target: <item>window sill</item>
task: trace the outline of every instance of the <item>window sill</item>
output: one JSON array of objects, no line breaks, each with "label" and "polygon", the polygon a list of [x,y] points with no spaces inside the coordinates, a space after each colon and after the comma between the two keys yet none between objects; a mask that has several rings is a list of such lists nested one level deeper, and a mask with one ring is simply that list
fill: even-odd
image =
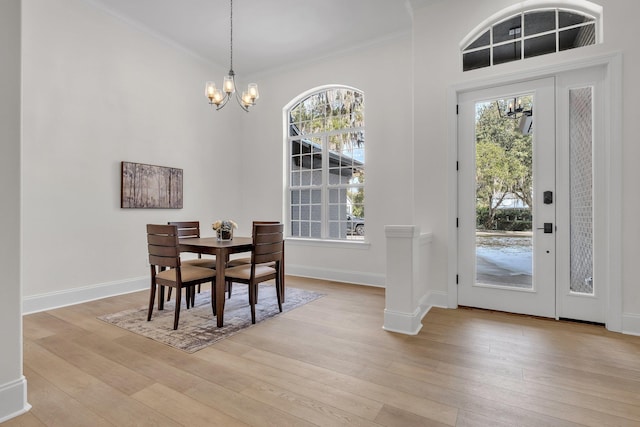
[{"label": "window sill", "polygon": [[368,250],[371,246],[369,242],[365,240],[341,240],[319,239],[315,239],[292,237],[287,237],[286,242],[287,246],[308,246],[330,248],[348,248],[364,250]]}]

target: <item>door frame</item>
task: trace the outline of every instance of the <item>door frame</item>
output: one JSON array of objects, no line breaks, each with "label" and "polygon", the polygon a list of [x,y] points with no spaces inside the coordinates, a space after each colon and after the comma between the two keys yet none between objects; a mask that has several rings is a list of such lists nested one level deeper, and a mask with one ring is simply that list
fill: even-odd
[{"label": "door frame", "polygon": [[458,176],[456,162],[458,157],[457,102],[459,93],[554,76],[560,73],[599,66],[604,66],[605,72],[603,88],[604,116],[603,149],[599,152],[603,156],[594,160],[594,168],[598,163],[608,172],[594,188],[605,205],[594,218],[594,227],[599,227],[603,234],[602,241],[606,242],[607,250],[603,259],[593,260],[600,265],[606,298],[605,307],[605,325],[608,330],[622,333],[622,213],[622,69],[622,54],[617,52],[590,58],[569,61],[537,68],[530,68],[525,71],[496,74],[483,79],[454,85],[448,88],[448,103],[451,113],[449,117],[449,161],[451,165],[448,177],[448,210],[450,220],[448,234],[449,247],[448,252],[448,308],[458,308],[457,282],[458,260],[458,241],[456,221],[458,214]]}]

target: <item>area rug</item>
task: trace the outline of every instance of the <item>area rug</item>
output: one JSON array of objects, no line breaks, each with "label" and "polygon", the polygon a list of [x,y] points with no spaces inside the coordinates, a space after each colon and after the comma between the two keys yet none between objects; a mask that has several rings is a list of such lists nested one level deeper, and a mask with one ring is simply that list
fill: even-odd
[{"label": "area rug", "polygon": [[[229,337],[245,328],[252,327],[251,314],[246,285],[234,284],[231,298],[226,300],[224,314],[224,325],[221,329],[216,326],[216,319],[212,314],[210,290],[204,290],[196,296],[195,307],[186,310],[183,299],[178,329],[173,331],[174,307],[174,298],[169,302],[165,302],[164,310],[158,311],[155,304],[151,321],[147,321],[148,306],[123,311],[98,317],[98,319],[186,352],[193,353],[222,339]],[[275,286],[261,283],[256,308],[256,324],[280,314],[278,309]],[[286,300],[283,304],[283,313],[320,298],[323,294],[290,287],[286,287]]]}]

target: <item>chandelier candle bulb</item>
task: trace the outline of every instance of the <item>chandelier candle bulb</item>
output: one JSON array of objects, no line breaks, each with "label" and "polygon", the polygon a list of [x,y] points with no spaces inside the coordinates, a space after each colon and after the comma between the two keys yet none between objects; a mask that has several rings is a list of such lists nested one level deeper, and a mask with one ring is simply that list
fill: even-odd
[{"label": "chandelier candle bulb", "polygon": [[253,104],[252,99],[247,91],[243,91],[242,97],[242,101],[245,106],[249,106]]},{"label": "chandelier candle bulb", "polygon": [[255,83],[251,83],[248,85],[248,89],[249,95],[252,99],[253,100],[255,100],[259,98],[258,85]]},{"label": "chandelier candle bulb", "polygon": [[210,102],[213,102],[214,96],[216,91],[216,87],[214,82],[208,81],[210,82],[206,82],[205,93],[208,98],[209,98]]},{"label": "chandelier candle bulb", "polygon": [[233,77],[230,75],[224,77],[223,90],[228,94],[235,92],[235,87]]}]

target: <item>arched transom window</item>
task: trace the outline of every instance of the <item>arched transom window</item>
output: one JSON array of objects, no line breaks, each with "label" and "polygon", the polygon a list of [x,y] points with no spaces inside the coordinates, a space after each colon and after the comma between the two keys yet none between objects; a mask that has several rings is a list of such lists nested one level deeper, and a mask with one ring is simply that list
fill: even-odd
[{"label": "arched transom window", "polygon": [[486,26],[481,26],[463,43],[462,50],[463,71],[467,71],[538,56],[600,43],[599,36],[599,19],[597,15],[569,9],[559,8],[542,8],[523,11],[495,21]]},{"label": "arched transom window", "polygon": [[362,92],[352,88],[340,86],[332,86],[318,89],[300,96],[285,112],[287,124],[288,167],[289,236],[303,238],[341,240],[363,240],[365,231],[364,192],[365,164],[364,97]]}]

